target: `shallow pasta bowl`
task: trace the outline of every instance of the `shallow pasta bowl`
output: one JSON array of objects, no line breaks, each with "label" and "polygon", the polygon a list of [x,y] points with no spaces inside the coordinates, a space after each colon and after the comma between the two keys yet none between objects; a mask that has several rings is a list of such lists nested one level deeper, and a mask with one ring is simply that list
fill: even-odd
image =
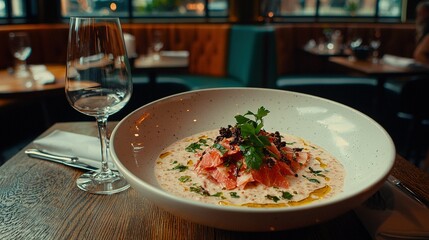
[{"label": "shallow pasta bowl", "polygon": [[[118,168],[133,188],[155,204],[174,215],[200,224],[223,229],[242,231],[272,231],[296,228],[318,223],[335,217],[359,205],[379,189],[387,177],[393,165],[395,157],[395,150],[392,140],[386,131],[369,117],[353,109],[338,103],[317,97],[288,91],[252,88],[224,88],[193,91],[175,95],[144,105],[121,120],[112,133],[110,146],[113,159]],[[249,110],[256,111],[262,105],[271,112],[264,120],[265,129],[299,136],[327,150],[342,163],[346,171],[345,184],[342,192],[333,197],[302,206],[278,208],[252,208],[207,204],[175,196],[161,189],[154,174],[155,161],[164,148],[176,141],[194,134],[234,124],[234,115],[245,113]]]}]

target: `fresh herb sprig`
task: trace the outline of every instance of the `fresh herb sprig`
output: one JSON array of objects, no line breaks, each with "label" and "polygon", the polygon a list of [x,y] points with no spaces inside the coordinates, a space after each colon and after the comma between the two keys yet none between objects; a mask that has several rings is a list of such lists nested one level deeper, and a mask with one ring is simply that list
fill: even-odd
[{"label": "fresh herb sprig", "polygon": [[202,138],[200,139],[196,142],[192,143],[185,148],[186,151],[189,152],[196,153],[198,149],[199,150],[202,150],[201,146],[208,146],[207,141],[207,139],[202,139]]},{"label": "fresh herb sprig", "polygon": [[[260,107],[256,113],[249,111],[243,115],[235,115],[236,125],[240,130],[243,140],[240,146],[240,150],[244,153],[245,160],[247,165],[250,169],[258,169],[261,167],[264,155],[263,151],[264,147],[268,146],[271,144],[267,136],[262,136],[258,135],[264,125],[263,122],[263,117],[267,116],[270,111],[264,108],[265,107]],[[252,116],[256,119],[254,121],[246,116]]]}]

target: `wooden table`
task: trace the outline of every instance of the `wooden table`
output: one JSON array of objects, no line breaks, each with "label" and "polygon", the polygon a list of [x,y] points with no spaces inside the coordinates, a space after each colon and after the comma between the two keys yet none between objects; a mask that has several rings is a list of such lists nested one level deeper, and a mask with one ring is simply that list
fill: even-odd
[{"label": "wooden table", "polygon": [[387,64],[383,63],[383,61],[376,62],[369,60],[358,60],[353,57],[341,57],[335,56],[337,57],[330,57],[328,61],[335,63],[339,65],[347,68],[351,70],[359,72],[368,76],[375,77],[384,80],[389,77],[399,77],[416,75],[425,74],[429,74],[429,69],[421,68],[414,68],[400,67]]},{"label": "wooden table", "polygon": [[55,82],[43,85],[36,84],[32,87],[25,87],[22,80],[16,78],[12,73],[5,69],[0,71],[0,98],[17,98],[39,96],[43,96],[47,94],[52,93],[64,92],[65,80],[65,65],[47,65],[47,70],[51,72],[55,77]]},{"label": "wooden table", "polygon": [[384,86],[388,78],[395,78],[416,76],[425,75],[429,75],[429,68],[412,68],[393,66],[385,63],[381,60],[376,62],[369,60],[358,60],[353,57],[330,57],[329,61],[338,65],[346,68],[353,71],[366,75],[366,76],[375,78],[377,80],[377,84],[376,95],[374,99],[374,107],[377,112],[382,105],[383,98],[384,94]]},{"label": "wooden table", "polygon": [[342,46],[338,49],[327,49],[326,47],[322,49],[320,49],[316,46],[317,47],[311,48],[305,47],[301,49],[304,51],[304,52],[315,56],[324,58],[335,57],[346,57],[350,55],[349,51],[348,51]]},{"label": "wooden table", "polygon": [[[82,171],[51,162],[29,158],[21,151],[0,167],[0,239],[176,239],[274,239],[371,239],[353,210],[330,221],[313,226],[286,231],[262,233],[235,232],[216,229],[192,223],[176,217],[158,208],[132,189],[110,196],[92,195],[77,189],[75,181]],[[429,175],[419,170],[401,157],[397,156],[392,174],[409,186],[418,194],[429,200]],[[86,134],[96,135],[97,131],[95,122],[58,123],[45,132],[43,136],[56,129]],[[110,123],[108,128],[112,129],[116,123]]]},{"label": "wooden table", "polygon": [[[157,60],[152,56],[143,55],[138,58],[134,60],[133,67],[133,73],[140,73],[147,74],[149,79],[149,84],[153,86],[156,84],[156,78],[159,73],[175,72],[186,71],[189,65],[189,59],[188,55],[173,56],[161,54]],[[166,51],[166,53],[174,54],[174,51]]]},{"label": "wooden table", "polygon": [[26,103],[33,101],[40,103],[40,107],[45,121],[45,126],[50,126],[52,123],[49,111],[47,109],[46,97],[57,95],[64,95],[65,75],[66,70],[65,65],[46,65],[47,70],[51,72],[54,76],[56,80],[52,83],[46,84],[35,84],[31,87],[26,87],[22,79],[17,79],[13,74],[13,73],[6,69],[0,71],[0,107],[4,108],[16,106],[17,103]]}]

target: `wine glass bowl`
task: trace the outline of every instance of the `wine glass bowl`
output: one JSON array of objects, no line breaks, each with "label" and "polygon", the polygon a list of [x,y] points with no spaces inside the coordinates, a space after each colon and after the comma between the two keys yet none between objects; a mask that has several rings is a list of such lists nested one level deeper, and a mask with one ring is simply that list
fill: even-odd
[{"label": "wine glass bowl", "polygon": [[132,92],[132,85],[130,67],[123,38],[121,26],[118,18],[89,18],[71,17],[70,22],[67,57],[66,81],[65,90],[66,96],[71,106],[78,111],[84,114],[95,117],[98,125],[101,149],[101,169],[97,172],[84,173],[77,181],[77,186],[87,192],[99,194],[113,194],[127,189],[129,185],[118,172],[110,170],[107,163],[109,155],[108,147],[109,141],[107,137],[107,118],[122,109],[130,99]]}]

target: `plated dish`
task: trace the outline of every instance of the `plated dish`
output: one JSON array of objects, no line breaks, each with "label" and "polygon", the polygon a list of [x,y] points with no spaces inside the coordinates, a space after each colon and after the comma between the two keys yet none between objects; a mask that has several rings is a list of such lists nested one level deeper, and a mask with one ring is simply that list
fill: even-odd
[{"label": "plated dish", "polygon": [[[205,225],[218,228],[241,231],[272,231],[288,229],[314,224],[333,218],[357,206],[372,195],[383,183],[393,165],[395,154],[393,142],[384,129],[367,116],[353,109],[335,102],[312,96],[288,91],[252,88],[226,88],[192,91],[167,97],[141,107],[122,120],[113,131],[110,144],[113,160],[132,187],[161,208],[183,218]],[[232,204],[225,206],[182,197],[165,190],[158,181],[155,169],[161,153],[168,151],[169,146],[178,141],[211,130],[230,125],[232,117],[260,107],[263,106],[270,111],[269,116],[264,119],[264,129],[268,132],[278,132],[302,139],[325,150],[341,163],[345,172],[342,191],[322,201],[290,207],[245,207]],[[310,171],[307,167],[303,171]]]},{"label": "plated dish", "polygon": [[236,123],[216,130],[207,131],[190,136],[175,142],[160,153],[154,169],[158,182],[163,189],[177,196],[208,203],[227,206],[237,206],[258,208],[283,207],[291,207],[309,204],[329,198],[342,191],[345,173],[344,168],[338,160],[322,148],[299,137],[276,132],[267,132],[264,128],[263,121],[270,111],[261,106],[255,113],[250,111],[243,115],[235,115]]}]

